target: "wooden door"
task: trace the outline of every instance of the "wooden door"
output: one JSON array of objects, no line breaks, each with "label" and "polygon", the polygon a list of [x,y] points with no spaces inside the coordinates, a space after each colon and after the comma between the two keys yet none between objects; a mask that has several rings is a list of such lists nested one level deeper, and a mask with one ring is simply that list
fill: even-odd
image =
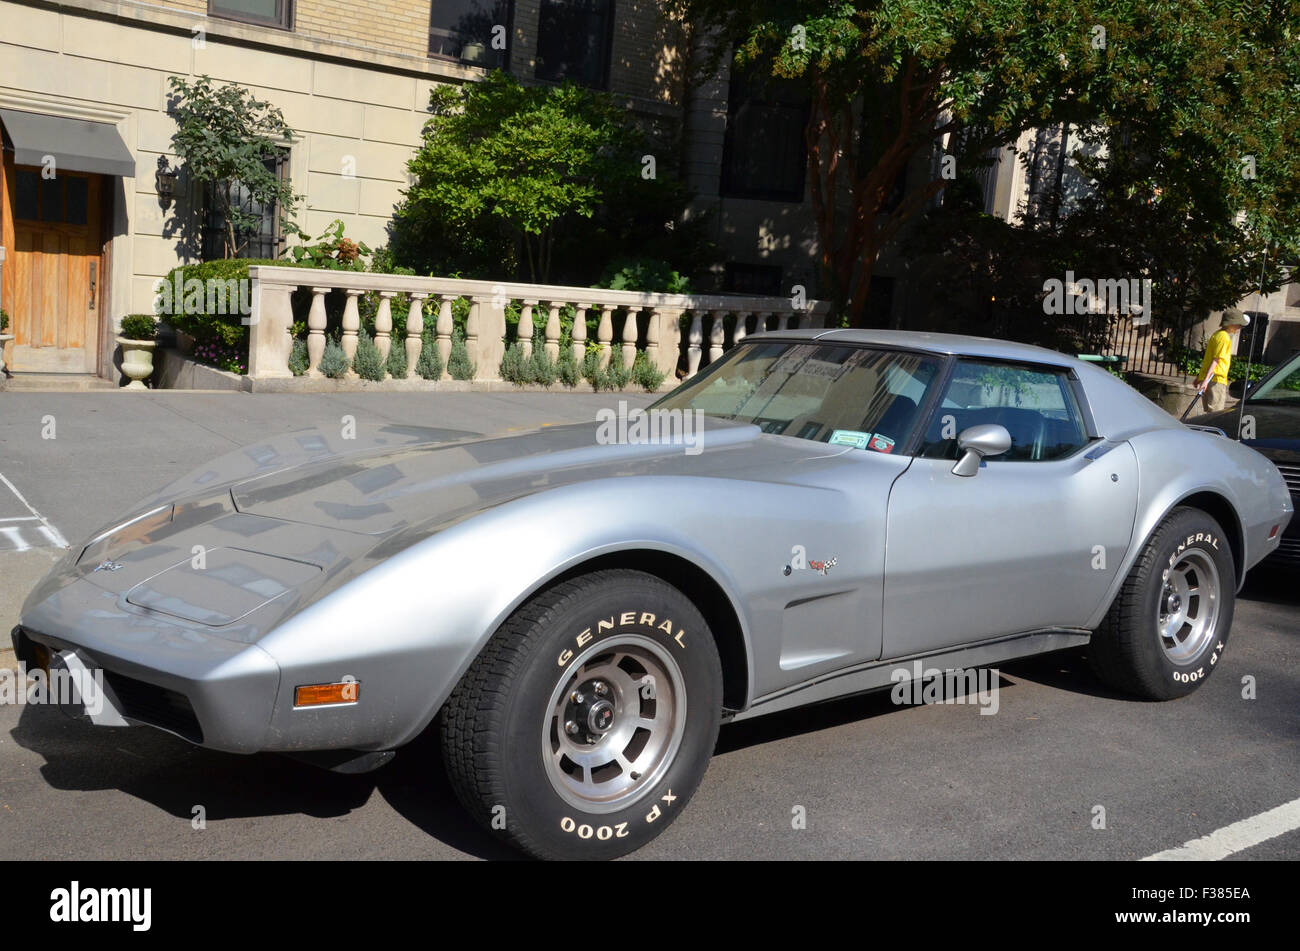
[{"label": "wooden door", "polygon": [[32,372],[97,373],[101,305],[104,282],[102,223],[103,176],[62,170],[49,178],[40,167],[15,166],[7,156],[4,169],[3,239],[9,251],[4,266],[4,306],[11,316],[10,331],[14,336],[10,366],[15,373]]}]

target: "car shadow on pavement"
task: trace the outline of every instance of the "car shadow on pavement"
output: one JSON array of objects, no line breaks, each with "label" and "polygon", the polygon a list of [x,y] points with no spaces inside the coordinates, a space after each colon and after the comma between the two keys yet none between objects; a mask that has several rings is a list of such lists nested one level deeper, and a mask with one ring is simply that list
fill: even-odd
[{"label": "car shadow on pavement", "polygon": [[[713,755],[718,755],[787,738],[808,734],[886,715],[908,708],[912,704],[901,704],[894,701],[891,688],[883,688],[872,692],[779,712],[732,724],[723,724]],[[1016,686],[1013,682],[1000,677],[997,686],[999,691]],[[956,695],[965,698],[965,693]]]},{"label": "car shadow on pavement", "polygon": [[237,755],[202,749],[163,732],[148,728],[103,728],[72,720],[54,706],[26,706],[10,736],[17,745],[42,757],[41,776],[53,789],[83,792],[116,789],[152,805],[174,817],[190,821],[198,804],[204,808],[207,821],[289,815],[329,819],[345,816],[365,806],[376,791],[403,817],[447,846],[483,858],[518,857],[473,823],[456,799],[443,772],[438,752],[424,736],[406,747],[388,765],[371,773],[352,775],[334,773],[275,754]]}]

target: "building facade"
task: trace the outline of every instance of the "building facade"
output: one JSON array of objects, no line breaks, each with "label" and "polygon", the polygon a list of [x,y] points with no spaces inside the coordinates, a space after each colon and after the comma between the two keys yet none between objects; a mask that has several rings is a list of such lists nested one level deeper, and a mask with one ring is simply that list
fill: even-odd
[{"label": "building facade", "polygon": [[[419,145],[432,86],[473,81],[500,65],[527,81],[548,82],[571,78],[611,92],[639,113],[679,119],[683,84],[680,38],[649,1],[616,0],[380,0],[365,4],[328,0],[0,0],[0,120],[4,144],[0,218],[0,303],[11,316],[9,362],[14,371],[113,374],[116,330],[124,314],[152,312],[155,282],[174,267],[203,255],[181,226],[205,199],[182,185],[168,197],[168,175],[178,167],[171,140],[177,126],[168,113],[169,76],[237,83],[280,109],[296,134],[282,165],[296,192],[306,196],[296,223],[313,236],[340,218],[349,237],[377,246],[387,243],[387,225],[407,183],[407,163]],[[271,224],[250,256],[274,256],[285,244]]]}]

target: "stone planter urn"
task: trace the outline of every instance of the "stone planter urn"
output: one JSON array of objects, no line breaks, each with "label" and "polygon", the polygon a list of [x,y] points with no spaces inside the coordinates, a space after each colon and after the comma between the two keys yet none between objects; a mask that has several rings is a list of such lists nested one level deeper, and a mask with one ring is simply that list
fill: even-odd
[{"label": "stone planter urn", "polygon": [[121,368],[124,376],[130,380],[125,389],[142,390],[147,389],[144,382],[152,375],[154,369],[153,354],[157,344],[155,340],[138,340],[117,336],[115,341],[121,346],[123,354]]},{"label": "stone planter urn", "polygon": [[0,333],[0,376],[9,376],[8,359],[9,343],[15,339],[13,334],[5,333]]}]

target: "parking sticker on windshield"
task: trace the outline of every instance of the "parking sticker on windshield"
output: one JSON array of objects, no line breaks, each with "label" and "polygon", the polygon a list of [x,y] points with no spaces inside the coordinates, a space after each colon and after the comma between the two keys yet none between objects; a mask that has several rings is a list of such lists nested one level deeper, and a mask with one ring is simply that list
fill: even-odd
[{"label": "parking sticker on windshield", "polygon": [[880,434],[875,434],[871,438],[868,444],[868,448],[885,453],[892,453],[895,446],[895,440]]},{"label": "parking sticker on windshield", "polygon": [[873,434],[857,431],[835,429],[829,440],[829,445],[845,445],[860,449],[866,449]]}]

